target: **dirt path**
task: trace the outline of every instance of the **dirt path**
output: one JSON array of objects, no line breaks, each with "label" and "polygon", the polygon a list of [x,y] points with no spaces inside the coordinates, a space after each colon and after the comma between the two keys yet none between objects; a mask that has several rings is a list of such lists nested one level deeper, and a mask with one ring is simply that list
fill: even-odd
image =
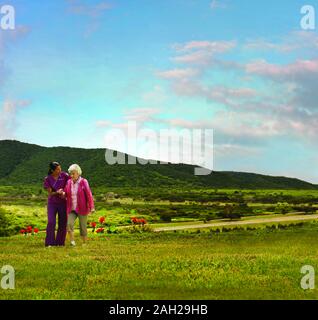
[{"label": "dirt path", "polygon": [[190,229],[217,227],[238,226],[264,223],[281,222],[301,221],[318,219],[318,214],[313,214],[315,215],[309,215],[289,216],[273,218],[267,218],[254,219],[238,221],[231,221],[216,223],[208,223],[204,224],[188,225],[169,227],[163,227],[155,228],[154,231],[156,232],[169,231],[189,229]]}]

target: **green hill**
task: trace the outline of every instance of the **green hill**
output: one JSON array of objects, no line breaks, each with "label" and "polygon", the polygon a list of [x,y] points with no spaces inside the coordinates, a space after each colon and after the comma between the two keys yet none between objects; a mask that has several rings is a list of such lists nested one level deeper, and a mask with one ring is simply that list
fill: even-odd
[{"label": "green hill", "polygon": [[[90,182],[91,186],[130,187],[155,187],[159,186],[192,187],[230,188],[261,189],[316,189],[318,186],[307,182],[292,178],[270,176],[251,173],[231,172],[214,172],[207,176],[194,176],[194,170],[195,166],[183,164],[162,164],[110,165],[105,162],[105,149],[88,149],[65,147],[45,147],[12,140],[2,140],[0,143],[0,184],[5,185],[13,185],[17,184],[26,185],[30,185],[41,184],[47,173],[47,169],[49,161],[58,161],[62,164],[62,169],[66,171],[69,165],[73,163],[79,163],[83,170],[83,174]],[[129,155],[125,155],[126,161]]]}]

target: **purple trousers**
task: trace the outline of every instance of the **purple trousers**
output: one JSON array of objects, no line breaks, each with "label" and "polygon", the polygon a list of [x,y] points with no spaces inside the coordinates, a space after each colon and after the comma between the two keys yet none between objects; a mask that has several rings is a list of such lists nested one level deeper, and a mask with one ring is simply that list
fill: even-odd
[{"label": "purple trousers", "polygon": [[[48,202],[48,222],[46,230],[45,246],[64,246],[65,243],[67,222],[66,201],[58,203],[52,203]],[[57,233],[55,238],[56,218],[56,213],[58,216],[58,228]]]}]

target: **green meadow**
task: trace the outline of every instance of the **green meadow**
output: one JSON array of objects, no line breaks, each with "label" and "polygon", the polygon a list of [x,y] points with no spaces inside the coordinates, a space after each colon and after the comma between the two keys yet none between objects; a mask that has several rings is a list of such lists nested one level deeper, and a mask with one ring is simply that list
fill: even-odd
[{"label": "green meadow", "polygon": [[15,236],[0,239],[0,265],[12,265],[15,269],[15,290],[0,290],[0,299],[318,299],[318,290],[303,290],[300,285],[301,277],[300,269],[304,265],[318,266],[318,223],[307,223],[300,227],[291,227],[284,230],[268,230],[240,231],[224,233],[192,233],[188,231],[168,233],[122,233],[118,234],[90,235],[89,243],[85,247],[78,242],[78,247],[61,247],[43,248],[44,234],[33,236]]},{"label": "green meadow", "polygon": [[[67,241],[65,247],[44,248],[46,220],[46,195],[39,188],[24,186],[8,187],[0,186],[0,233],[0,266],[11,265],[15,270],[15,290],[0,289],[0,299],[215,299],[318,299],[317,289],[303,290],[299,282],[304,275],[300,271],[303,265],[318,267],[318,224],[314,218],[308,222],[262,223],[253,226],[235,227],[235,221],[253,220],[277,217],[317,214],[318,190],[278,190],[196,189],[190,190],[125,188],[111,189],[93,188],[97,211],[89,217],[89,224],[102,216],[106,218],[105,233],[95,234],[89,227],[89,243],[83,247],[77,233],[77,247],[71,247]],[[193,229],[164,232],[152,232],[159,227],[187,226],[191,224]],[[39,234],[26,236],[19,234],[19,230],[29,225],[40,229]],[[133,227],[131,221],[132,216],[147,219],[146,227]],[[212,224],[226,221],[233,223],[233,227],[213,228]],[[212,227],[201,229],[192,226],[207,223]]]}]

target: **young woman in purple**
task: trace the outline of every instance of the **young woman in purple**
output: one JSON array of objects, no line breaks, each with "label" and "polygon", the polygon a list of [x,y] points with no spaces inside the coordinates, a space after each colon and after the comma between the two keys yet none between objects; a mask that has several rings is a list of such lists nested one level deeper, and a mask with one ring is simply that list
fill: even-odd
[{"label": "young woman in purple", "polygon": [[[64,246],[65,242],[66,234],[67,219],[66,208],[66,200],[63,196],[63,190],[65,187],[67,182],[70,178],[68,174],[62,171],[60,164],[57,162],[51,162],[49,165],[49,169],[48,176],[44,180],[43,186],[48,192],[48,201],[47,206],[48,222],[46,232],[45,246]],[[58,228],[57,233],[55,238],[56,218],[56,214],[58,214]]]}]

